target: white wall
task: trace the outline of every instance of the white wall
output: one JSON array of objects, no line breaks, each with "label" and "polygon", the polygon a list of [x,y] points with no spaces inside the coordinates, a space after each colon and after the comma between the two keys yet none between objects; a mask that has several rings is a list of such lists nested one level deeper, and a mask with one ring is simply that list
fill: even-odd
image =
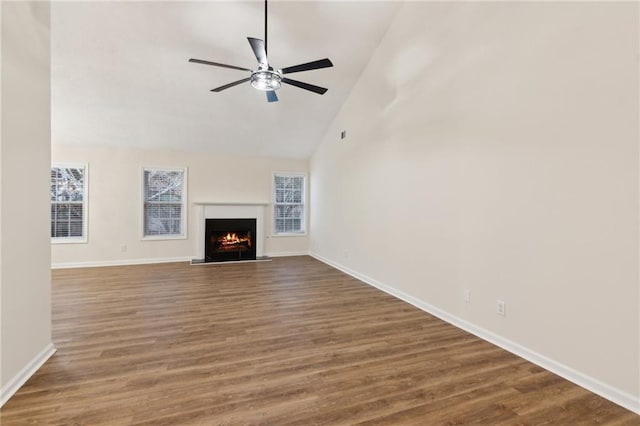
[{"label": "white wall", "polygon": [[[311,161],[311,253],[326,260],[479,333],[532,358],[632,409],[640,410],[639,208],[638,4],[521,2],[417,3],[405,3]],[[506,302],[506,317],[495,313],[496,298]],[[463,289],[471,289],[471,304],[463,303]],[[344,142],[338,137],[343,128],[349,133]]]},{"label": "white wall", "polygon": [[[59,143],[56,139],[54,130],[54,143],[52,149],[52,161],[64,163],[87,163],[89,167],[88,240],[87,244],[52,244],[52,265],[57,266],[72,266],[153,262],[167,260],[189,260],[196,257],[201,236],[198,232],[198,206],[194,206],[194,202],[271,203],[272,174],[277,171],[308,172],[308,160],[299,160],[220,155],[205,153],[134,149],[117,147],[89,146]],[[188,238],[179,240],[141,240],[142,196],[142,167],[188,167]],[[264,249],[266,255],[281,255],[307,253],[308,249],[308,236],[277,237],[272,235],[271,207],[267,205],[265,219],[268,224]],[[126,253],[120,248],[126,244]]]},{"label": "white wall", "polygon": [[1,104],[0,189],[1,202],[0,215],[0,300],[0,406],[4,403],[54,351],[51,341],[51,318],[49,224],[49,207],[48,183],[50,156],[50,81],[49,6],[47,2],[4,2],[0,4],[1,16]]}]

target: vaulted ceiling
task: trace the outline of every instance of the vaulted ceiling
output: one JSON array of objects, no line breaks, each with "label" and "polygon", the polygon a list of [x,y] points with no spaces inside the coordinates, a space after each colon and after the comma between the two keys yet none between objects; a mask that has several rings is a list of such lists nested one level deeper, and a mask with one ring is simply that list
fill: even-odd
[{"label": "vaulted ceiling", "polygon": [[279,68],[328,57],[335,67],[294,74],[291,78],[329,88],[323,96],[285,84],[278,92],[279,102],[267,103],[265,95],[246,83],[215,94],[211,89],[247,76],[248,72],[190,63],[191,57],[255,69],[257,64],[246,36],[264,38],[263,1],[161,2],[89,2],[53,2],[51,15],[52,75],[52,143],[93,144],[215,152],[249,155],[306,158],[311,155],[383,37],[398,8],[398,2],[328,1],[269,1],[268,53],[270,64]]}]

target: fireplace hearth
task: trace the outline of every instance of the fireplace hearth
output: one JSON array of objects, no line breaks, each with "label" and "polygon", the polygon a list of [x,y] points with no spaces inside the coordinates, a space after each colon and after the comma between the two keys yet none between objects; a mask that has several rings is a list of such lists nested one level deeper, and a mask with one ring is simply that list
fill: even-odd
[{"label": "fireplace hearth", "polygon": [[242,219],[238,218],[230,219],[211,219],[207,218],[205,226],[205,262],[217,262],[251,260],[256,260],[256,218]]}]

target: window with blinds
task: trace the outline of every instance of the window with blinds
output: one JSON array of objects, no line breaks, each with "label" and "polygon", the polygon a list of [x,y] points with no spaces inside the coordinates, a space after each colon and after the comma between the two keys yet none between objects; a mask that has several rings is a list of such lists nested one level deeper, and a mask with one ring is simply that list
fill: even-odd
[{"label": "window with blinds", "polygon": [[58,243],[71,242],[86,242],[86,225],[87,211],[86,207],[87,171],[86,165],[63,166],[59,165],[52,165],[50,179],[51,213],[51,234],[52,242]]},{"label": "window with blinds", "polygon": [[143,236],[148,237],[181,238],[185,237],[186,221],[186,195],[185,191],[186,169],[150,169],[144,168],[143,173],[144,213],[143,225],[144,229]]},{"label": "window with blinds", "polygon": [[305,176],[298,174],[282,174],[276,173],[274,176],[274,234],[297,234],[305,232],[304,208],[305,192]]}]

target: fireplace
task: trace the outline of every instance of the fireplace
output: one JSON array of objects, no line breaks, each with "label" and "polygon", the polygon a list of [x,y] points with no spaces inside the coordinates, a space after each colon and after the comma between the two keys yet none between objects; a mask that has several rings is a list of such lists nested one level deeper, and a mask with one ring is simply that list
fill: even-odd
[{"label": "fireplace", "polygon": [[216,262],[250,260],[256,260],[256,218],[251,218],[215,219],[207,218],[205,226],[205,262]]},{"label": "fireplace", "polygon": [[[197,202],[199,217],[197,222],[198,248],[196,256],[192,261],[193,265],[205,264],[214,265],[230,261],[270,261],[269,257],[265,255],[265,229],[264,210],[268,203],[236,203],[214,202]],[[221,236],[226,238],[224,246],[215,244]],[[246,235],[249,231],[251,235]],[[249,242],[245,241],[248,237]]]}]

